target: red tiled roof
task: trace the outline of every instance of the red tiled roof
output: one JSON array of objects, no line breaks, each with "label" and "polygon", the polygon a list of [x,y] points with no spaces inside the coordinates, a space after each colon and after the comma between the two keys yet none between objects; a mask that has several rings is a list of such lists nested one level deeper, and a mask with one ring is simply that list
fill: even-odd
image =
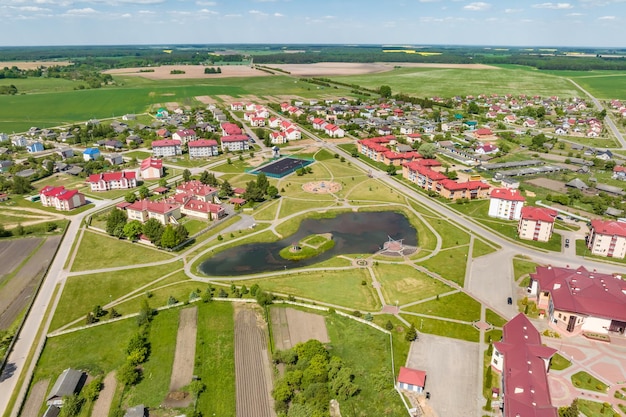
[{"label": "red tiled roof", "polygon": [[466,190],[488,189],[492,187],[488,184],[481,181],[475,181],[457,182],[454,180],[449,179],[445,179],[439,182],[443,187],[451,191]]},{"label": "red tiled roof", "polygon": [[215,140],[204,139],[201,139],[197,140],[188,142],[188,147],[212,147],[217,146],[217,141]]},{"label": "red tiled roof", "polygon": [[196,132],[192,129],[181,129],[183,130],[179,130],[175,133],[179,136],[182,137],[196,136]]},{"label": "red tiled roof", "polygon": [[226,143],[233,142],[237,142],[248,141],[249,139],[250,138],[246,135],[236,134],[232,135],[224,136],[221,137],[221,141]]},{"label": "red tiled roof", "polygon": [[490,129],[486,128],[480,128],[475,131],[476,135],[483,136],[488,136],[493,134],[493,133]]},{"label": "red tiled roof", "polygon": [[53,197],[59,200],[69,200],[80,191],[76,190],[68,190],[63,186],[54,187],[50,186],[46,186],[39,192],[47,197]]},{"label": "red tiled roof", "polygon": [[161,159],[151,158],[153,157],[148,157],[141,162],[140,168],[142,171],[147,169],[150,168],[154,168],[161,169],[163,165],[163,163]]},{"label": "red tiled roof", "polygon": [[218,191],[218,189],[204,184],[197,180],[192,180],[185,183],[179,185],[176,189],[177,193],[188,192],[192,193],[198,196],[204,196],[209,195]]},{"label": "red tiled roof", "polygon": [[181,141],[179,140],[165,139],[163,140],[159,140],[153,141],[151,145],[153,148],[156,147],[176,146],[180,146],[181,145]]},{"label": "red tiled roof", "polygon": [[174,210],[179,207],[177,204],[172,204],[165,201],[152,201],[148,199],[144,199],[142,200],[138,200],[126,207],[126,210],[145,211],[161,214],[165,214],[170,212]]},{"label": "red tiled roof", "polygon": [[404,383],[409,384],[415,386],[424,387],[426,378],[426,372],[421,370],[413,369],[411,368],[401,367],[399,372],[398,379],[398,383]]},{"label": "red tiled roof", "polygon": [[233,197],[228,201],[232,204],[237,204],[241,205],[245,204],[247,200],[246,200],[242,198]]},{"label": "red tiled roof", "polygon": [[191,199],[184,204],[184,210],[194,211],[204,213],[217,213],[224,210],[221,206],[217,204],[204,202],[199,200]]},{"label": "red tiled roof", "polygon": [[556,350],[542,345],[540,334],[524,314],[520,313],[503,326],[503,341],[494,343],[494,347],[504,355],[503,374],[505,395],[504,402],[505,417],[523,416],[534,417],[558,417],[557,409],[553,406],[552,407],[544,359],[550,359]]},{"label": "red tiled roof", "polygon": [[132,204],[126,201],[122,201],[122,202],[116,204],[116,207],[120,209],[125,209]]},{"label": "red tiled roof", "polygon": [[496,198],[501,200],[512,201],[520,201],[524,202],[525,198],[520,194],[519,190],[510,189],[504,188],[496,188],[490,191],[490,198]]},{"label": "red tiled roof", "polygon": [[529,220],[545,222],[554,222],[558,212],[555,210],[547,208],[530,206],[524,206],[521,210],[521,220]]},{"label": "red tiled roof", "polygon": [[88,183],[103,181],[118,181],[124,178],[127,179],[132,179],[136,178],[136,171],[120,171],[118,172],[110,172],[90,175],[87,180]]},{"label": "red tiled roof", "polygon": [[238,125],[231,123],[223,123],[222,122],[221,127],[227,135],[241,135],[242,131],[240,127]]},{"label": "red tiled roof", "polygon": [[576,269],[556,267],[537,267],[536,272],[530,274],[531,278],[537,282],[541,291],[549,291],[555,309],[589,316],[622,321],[626,321],[626,281],[612,275],[589,271],[582,266]]},{"label": "red tiled roof", "polygon": [[614,235],[624,237],[626,237],[626,223],[615,221],[595,220],[591,220],[591,227],[595,233],[606,235]]},{"label": "red tiled roof", "polygon": [[626,172],[626,167],[622,166],[615,166],[613,170],[613,172]]}]

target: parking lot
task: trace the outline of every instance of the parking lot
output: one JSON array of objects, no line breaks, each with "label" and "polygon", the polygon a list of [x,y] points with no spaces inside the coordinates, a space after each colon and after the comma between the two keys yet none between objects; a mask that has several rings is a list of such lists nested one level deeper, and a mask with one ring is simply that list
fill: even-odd
[{"label": "parking lot", "polygon": [[426,371],[426,385],[425,390],[431,394],[429,404],[439,416],[461,416],[474,415],[473,411],[485,404],[480,402],[482,398],[481,387],[479,383],[479,344],[443,337],[425,334],[420,334],[419,341],[414,342],[406,366]]}]

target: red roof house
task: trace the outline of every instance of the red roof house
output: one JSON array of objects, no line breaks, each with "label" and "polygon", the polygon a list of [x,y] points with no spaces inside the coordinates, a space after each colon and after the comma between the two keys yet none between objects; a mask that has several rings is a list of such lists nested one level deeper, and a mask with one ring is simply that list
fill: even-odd
[{"label": "red roof house", "polygon": [[89,183],[92,191],[105,191],[119,189],[129,189],[137,186],[136,171],[120,171],[118,172],[110,172],[90,175],[86,182]]},{"label": "red roof house", "polygon": [[162,177],[164,172],[163,165],[163,160],[151,157],[150,157],[143,160],[140,165],[140,173],[142,178],[146,180],[158,179]]},{"label": "red roof house", "polygon": [[43,206],[56,208],[57,210],[68,211],[85,204],[85,196],[77,190],[69,190],[62,186],[55,187],[51,186],[45,186],[40,192],[40,200]]},{"label": "red roof house", "polygon": [[426,380],[426,372],[419,370],[405,367],[401,367],[399,373],[397,380],[398,388],[418,393],[422,393],[424,389]]}]

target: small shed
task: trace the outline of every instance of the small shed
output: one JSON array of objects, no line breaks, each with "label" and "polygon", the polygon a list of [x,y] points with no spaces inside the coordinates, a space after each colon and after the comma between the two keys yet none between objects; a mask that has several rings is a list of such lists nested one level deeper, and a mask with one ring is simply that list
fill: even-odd
[{"label": "small shed", "polygon": [[402,367],[401,366],[397,381],[398,388],[421,394],[424,390],[426,379],[426,372],[421,370],[414,369],[410,368]]},{"label": "small shed", "polygon": [[146,407],[142,404],[139,405],[135,406],[128,409],[124,415],[124,417],[147,417]]},{"label": "small shed", "polygon": [[56,381],[46,399],[47,405],[61,406],[63,405],[64,397],[72,395],[79,392],[84,382],[84,372],[69,368],[63,371]]}]

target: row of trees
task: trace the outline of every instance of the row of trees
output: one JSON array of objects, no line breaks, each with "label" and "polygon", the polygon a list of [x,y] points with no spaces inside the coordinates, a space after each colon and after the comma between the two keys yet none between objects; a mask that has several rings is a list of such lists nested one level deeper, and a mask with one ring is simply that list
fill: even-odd
[{"label": "row of trees", "polygon": [[143,223],[137,220],[128,221],[128,217],[123,210],[113,209],[106,218],[106,232],[110,235],[120,238],[126,238],[130,240],[137,240],[140,235],[145,235],[155,246],[170,249],[179,245],[187,239],[188,235],[187,229],[182,224],[173,225],[169,224],[165,226],[156,219],[152,218]]}]

